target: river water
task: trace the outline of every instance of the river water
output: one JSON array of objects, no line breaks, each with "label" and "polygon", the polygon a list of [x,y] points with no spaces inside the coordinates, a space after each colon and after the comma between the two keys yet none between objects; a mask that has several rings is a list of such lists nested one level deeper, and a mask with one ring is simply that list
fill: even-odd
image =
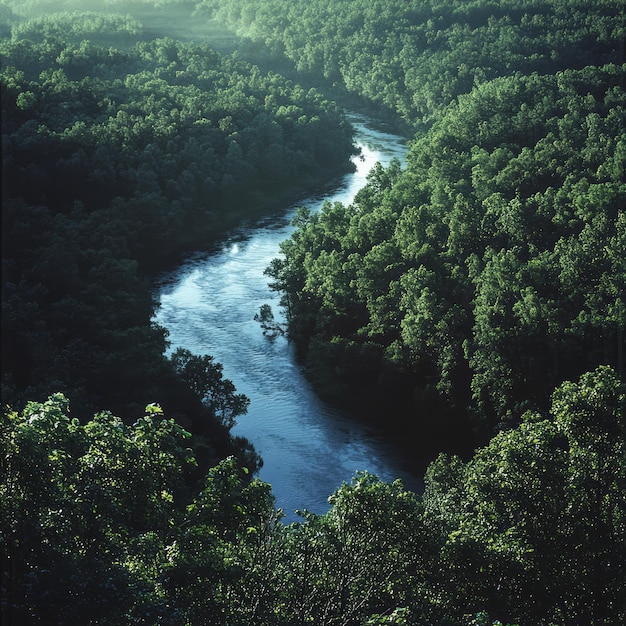
[{"label": "river water", "polygon": [[272,216],[234,231],[210,252],[194,255],[173,272],[162,277],[158,284],[159,305],[155,320],[168,330],[172,350],[182,346],[196,354],[210,354],[224,366],[224,376],[232,380],[239,391],[251,399],[248,414],[239,417],[232,433],[249,439],[264,461],[258,477],[272,485],[277,507],[284,509],[287,522],[297,520],[296,509],[323,513],[329,508],[327,497],[359,470],[367,470],[388,481],[400,478],[408,488],[419,488],[413,463],[384,433],[361,423],[354,416],[327,405],[315,394],[296,361],[292,346],[283,337],[272,340],[265,337],[254,317],[262,304],[269,303],[278,318],[278,295],[269,290],[264,270],[279,253],[279,244],[294,231],[290,223],[298,206],[319,210],[325,200],[349,203],[366,181],[367,174],[377,161],[386,166],[394,157],[404,161],[406,150],[403,139],[365,117],[350,116],[362,154],[354,159],[356,171],[343,177],[335,186],[301,199],[292,206],[278,207]]}]

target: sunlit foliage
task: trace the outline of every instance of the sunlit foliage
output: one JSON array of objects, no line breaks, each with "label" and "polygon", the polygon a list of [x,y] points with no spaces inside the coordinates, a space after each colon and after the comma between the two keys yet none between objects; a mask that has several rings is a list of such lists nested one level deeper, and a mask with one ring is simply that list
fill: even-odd
[{"label": "sunlit foliage", "polygon": [[0,481],[3,623],[14,624],[204,624],[399,624],[565,626],[574,623],[609,626],[626,620],[626,423],[624,387],[612,370],[605,366],[555,390],[550,414],[528,413],[518,427],[498,435],[468,462],[442,456],[428,469],[423,499],[404,489],[399,480],[390,485],[367,473],[358,473],[331,496],[328,513],[301,512],[301,521],[285,526],[274,504],[269,485],[250,478],[232,458],[219,463],[198,480],[189,434],[152,403],[131,427],[106,411],[83,423],[71,416],[67,399],[58,393],[43,403],[30,402],[22,413],[4,412],[1,425],[2,476]]}]

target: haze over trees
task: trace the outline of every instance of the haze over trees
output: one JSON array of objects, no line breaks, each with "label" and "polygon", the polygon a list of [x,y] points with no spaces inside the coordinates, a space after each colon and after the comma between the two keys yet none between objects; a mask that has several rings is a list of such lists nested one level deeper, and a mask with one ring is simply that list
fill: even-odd
[{"label": "haze over trees", "polygon": [[[345,171],[353,146],[342,109],[320,93],[205,45],[154,36],[145,23],[129,14],[122,0],[77,3],[3,0],[0,4],[3,194],[2,422],[0,428],[1,613],[3,624],[275,624],[612,625],[626,622],[626,391],[624,386],[624,328],[626,327],[626,161],[624,3],[617,0],[152,0],[132,3],[133,16],[157,6],[217,19],[251,40],[268,60],[283,53],[303,76],[341,89],[403,120],[414,131],[405,168],[377,166],[351,205],[327,204],[318,215],[302,208],[295,219],[296,230],[266,272],[285,304],[290,337],[318,388],[360,410],[357,398],[385,407],[385,417],[431,459],[422,496],[359,473],[329,497],[330,511],[301,513],[301,522],[284,526],[268,485],[252,477],[260,460],[248,443],[228,433],[248,400],[223,378],[222,365],[185,349],[166,357],[167,334],[153,323],[149,275],[271,200]],[[267,306],[259,317],[272,330]]]},{"label": "haze over trees", "polygon": [[301,72],[324,76],[329,80],[343,83],[349,91],[381,104],[416,124],[428,122],[460,94],[469,92],[473,86],[503,75],[536,73],[547,74],[564,69],[623,62],[623,4],[618,0],[523,0],[504,0],[497,2],[450,0],[443,2],[431,0],[335,0],[264,0],[204,0],[198,4],[210,14],[214,13],[241,34],[283,52]]}]

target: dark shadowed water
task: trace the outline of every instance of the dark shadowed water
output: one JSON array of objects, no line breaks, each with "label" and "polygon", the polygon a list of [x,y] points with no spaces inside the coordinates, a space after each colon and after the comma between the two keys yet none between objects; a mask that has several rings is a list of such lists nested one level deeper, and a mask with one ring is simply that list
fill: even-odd
[{"label": "dark shadowed water", "polygon": [[317,211],[326,200],[348,203],[365,183],[366,175],[378,160],[385,165],[393,158],[404,159],[406,148],[401,137],[386,132],[366,117],[353,117],[362,156],[355,158],[356,172],[345,176],[336,186],[302,199],[292,206],[278,207],[274,216],[235,231],[210,253],[196,255],[160,281],[158,288],[160,306],[155,317],[158,323],[168,329],[171,348],[184,347],[197,354],[209,354],[224,365],[224,373],[251,401],[248,414],[239,418],[233,433],[248,438],[264,460],[259,477],[272,484],[277,506],[284,509],[287,522],[296,519],[295,509],[306,509],[321,514],[328,509],[327,497],[358,470],[368,470],[386,480],[401,478],[407,487],[418,488],[418,480],[412,471],[413,461],[391,444],[385,434],[359,423],[357,417],[337,410],[319,399],[301,372],[291,345],[282,337],[272,341],[266,338],[254,317],[262,304],[269,303],[278,315],[278,295],[269,290],[264,270],[279,253],[279,245],[294,230],[290,223],[297,207],[304,206]]}]

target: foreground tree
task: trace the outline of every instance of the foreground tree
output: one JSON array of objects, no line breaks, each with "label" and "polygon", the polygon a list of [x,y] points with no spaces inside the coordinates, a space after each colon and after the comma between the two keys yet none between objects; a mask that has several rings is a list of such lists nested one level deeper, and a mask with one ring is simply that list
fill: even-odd
[{"label": "foreground tree", "polygon": [[363,471],[331,495],[328,513],[302,512],[302,522],[283,526],[268,484],[255,480],[231,457],[219,463],[198,479],[197,457],[189,447],[194,438],[154,405],[146,407],[145,416],[130,426],[108,412],[99,414],[83,425],[69,414],[69,401],[59,393],[43,403],[30,402],[23,412],[5,411],[0,426],[0,547],[2,560],[1,605],[3,624],[199,625],[390,624],[475,626],[507,623],[522,626],[611,626],[626,621],[626,391],[615,372],[605,365],[573,382],[564,383],[553,394],[551,415],[528,413],[519,427],[499,434],[469,461],[442,456],[428,468],[423,499],[396,482],[388,484]]},{"label": "foreground tree", "polygon": [[215,362],[211,355],[196,355],[183,348],[178,348],[170,358],[175,371],[180,377],[211,412],[228,430],[235,425],[235,418],[247,412],[250,401],[245,395],[236,393],[236,389],[232,381],[223,377],[223,365]]},{"label": "foreground tree", "polygon": [[351,482],[342,485],[329,499],[332,508],[323,516],[303,511],[304,523],[293,525],[287,529],[286,554],[288,558],[279,564],[284,579],[290,581],[289,594],[283,598],[285,616],[289,618],[288,623],[303,623],[309,620],[321,624],[358,624],[374,613],[391,612],[418,601],[425,545],[421,519],[421,505],[417,496],[403,488],[400,480],[388,485],[368,472],[356,474]]},{"label": "foreground tree", "polygon": [[268,485],[251,479],[232,457],[214,467],[199,486],[194,478],[197,461],[191,447],[191,436],[153,404],[147,407],[145,416],[130,426],[108,412],[100,413],[84,425],[70,416],[68,400],[58,393],[43,403],[30,402],[23,412],[5,411],[1,422],[0,545],[2,559],[1,604],[2,624],[196,624],[199,615],[215,624],[227,623],[233,587],[240,588],[256,543],[277,515]]}]

